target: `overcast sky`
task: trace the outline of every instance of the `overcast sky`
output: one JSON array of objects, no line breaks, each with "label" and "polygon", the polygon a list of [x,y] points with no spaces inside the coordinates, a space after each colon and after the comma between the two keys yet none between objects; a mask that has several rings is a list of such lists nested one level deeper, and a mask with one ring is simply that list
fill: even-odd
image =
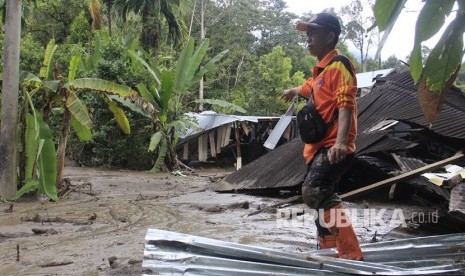
[{"label": "overcast sky", "polygon": [[[421,0],[409,0],[394,26],[392,31],[382,51],[381,56],[382,60],[386,60],[389,56],[394,55],[399,59],[405,60],[405,57],[410,54],[413,46],[414,34],[416,20],[423,4]],[[351,0],[285,0],[288,6],[288,11],[295,13],[299,15],[308,12],[317,13],[327,8],[334,7],[337,12],[344,5],[350,4]],[[424,44],[432,49],[440,37],[440,35],[436,35]],[[376,49],[373,49],[373,54],[375,53]]]}]

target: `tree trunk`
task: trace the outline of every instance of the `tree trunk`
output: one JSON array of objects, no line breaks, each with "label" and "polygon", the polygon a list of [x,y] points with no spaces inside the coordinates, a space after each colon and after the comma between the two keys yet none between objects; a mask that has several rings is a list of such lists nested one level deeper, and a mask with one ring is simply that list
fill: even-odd
[{"label": "tree trunk", "polygon": [[[22,106],[22,111],[19,115],[19,120],[21,139],[21,143],[23,144],[23,148],[22,152],[18,155],[19,157],[18,182],[21,187],[25,182],[26,178],[25,172],[26,174],[26,134],[27,124],[26,117],[29,111],[29,106],[27,100],[24,100]],[[24,91],[25,94],[28,91]]]},{"label": "tree trunk", "polygon": [[107,7],[108,19],[108,27],[109,35],[111,38],[112,34],[112,30],[111,23],[112,25],[111,16],[111,6],[109,3]]},{"label": "tree trunk", "polygon": [[19,78],[19,63],[20,41],[22,0],[7,0],[6,5],[5,31],[4,48],[4,63],[2,91],[3,92],[1,113],[0,140],[0,195],[7,200],[11,200],[16,195],[16,163],[17,165],[16,155],[17,147],[16,142],[17,138],[18,102]]},{"label": "tree trunk", "polygon": [[56,186],[58,192],[62,187],[63,179],[63,174],[65,158],[66,152],[67,140],[70,129],[72,115],[68,108],[65,108],[63,120],[62,124],[62,130],[58,147],[57,154],[57,171]]},{"label": "tree trunk", "polygon": [[[205,27],[204,22],[205,10],[206,6],[205,5],[204,0],[202,0],[201,3],[201,37],[200,37],[202,42],[205,38]],[[203,77],[202,77],[199,84],[199,100],[203,100],[204,98],[204,84]],[[200,102],[199,107],[199,111],[203,111],[203,104],[204,103]]]},{"label": "tree trunk", "polygon": [[172,140],[174,136],[175,132],[175,131],[174,127],[170,133],[169,133],[167,141],[168,143],[168,152],[166,157],[165,158],[165,163],[169,171],[179,170],[179,165],[176,152],[173,145]]}]

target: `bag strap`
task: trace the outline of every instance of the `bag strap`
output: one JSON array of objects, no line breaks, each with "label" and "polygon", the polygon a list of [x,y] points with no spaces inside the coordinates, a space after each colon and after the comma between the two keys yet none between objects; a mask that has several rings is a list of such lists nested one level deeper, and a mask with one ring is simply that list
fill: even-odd
[{"label": "bag strap", "polygon": [[[354,73],[350,64],[350,61],[346,56],[342,55],[337,55],[331,60],[325,68],[317,68],[322,70],[318,70],[318,75],[322,72],[330,65],[335,62],[341,62],[344,66],[349,72],[352,76],[354,79],[355,77]],[[310,94],[310,98],[308,99],[307,104],[308,106],[313,105],[315,109],[313,98],[313,87],[312,90]],[[337,111],[336,109],[334,118],[328,123],[328,125],[332,125],[338,117],[338,109]]]}]

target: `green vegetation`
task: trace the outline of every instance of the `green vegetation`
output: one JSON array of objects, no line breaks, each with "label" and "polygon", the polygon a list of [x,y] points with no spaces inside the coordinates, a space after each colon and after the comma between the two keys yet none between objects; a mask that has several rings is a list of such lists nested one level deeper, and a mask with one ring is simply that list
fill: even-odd
[{"label": "green vegetation", "polygon": [[[20,84],[18,155],[18,196],[33,190],[56,200],[61,181],[65,154],[82,166],[116,166],[133,169],[174,170],[180,166],[175,151],[179,131],[196,125],[183,114],[198,111],[200,104],[214,111],[232,114],[244,113],[247,109],[251,115],[280,116],[288,107],[279,97],[285,88],[298,85],[312,75],[310,70],[318,61],[305,50],[305,34],[295,31],[294,24],[296,20],[307,20],[313,15],[309,12],[301,17],[285,11],[285,3],[281,0],[183,0],[134,1],[130,0],[37,0],[23,2],[20,60],[21,79]],[[455,19],[438,46],[428,52],[420,43],[436,32],[443,23],[444,16],[452,13],[454,3],[462,12],[464,8],[464,1],[427,1],[418,22],[414,48],[410,58],[410,69],[415,80],[426,84],[433,92],[456,78],[459,86],[465,83],[463,70],[458,70],[463,51],[463,13]],[[354,11],[365,10],[375,4],[374,0],[355,0],[339,12],[328,10],[339,15],[345,27],[338,48],[353,60],[359,71],[396,67],[399,71],[407,69],[395,56],[383,62],[366,55],[368,47],[376,47],[377,30],[371,27],[374,17],[362,17]],[[378,0],[374,6],[376,20],[381,30],[388,30],[405,1]],[[348,42],[355,44],[363,58],[360,64],[349,50]],[[3,62],[4,32],[0,32],[0,58]],[[203,80],[203,101],[198,96],[199,80]],[[5,1],[0,1],[0,19],[4,19]],[[431,72],[445,70],[438,79]],[[430,28],[424,18],[432,17]],[[202,33],[199,22],[206,22]],[[201,39],[201,33],[205,34],[206,39]]]}]

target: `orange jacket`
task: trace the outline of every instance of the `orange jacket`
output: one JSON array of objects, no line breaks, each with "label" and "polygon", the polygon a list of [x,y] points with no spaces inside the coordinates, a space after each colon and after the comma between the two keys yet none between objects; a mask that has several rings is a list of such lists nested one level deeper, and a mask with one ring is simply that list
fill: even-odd
[{"label": "orange jacket", "polygon": [[326,136],[319,142],[312,144],[305,144],[303,155],[306,160],[307,164],[311,162],[315,153],[322,147],[330,147],[334,145],[337,137],[338,122],[336,117],[336,112],[338,108],[346,108],[351,109],[353,118],[351,127],[347,141],[348,154],[355,152],[355,141],[357,130],[357,110],[356,105],[357,83],[355,76],[355,70],[353,64],[350,64],[353,74],[349,72],[341,61],[331,62],[333,58],[339,55],[339,51],[335,49],[328,53],[313,69],[313,77],[310,78],[301,86],[300,95],[309,98],[313,89],[313,99],[316,107],[325,121],[328,123],[334,120],[334,122],[330,127]]}]

